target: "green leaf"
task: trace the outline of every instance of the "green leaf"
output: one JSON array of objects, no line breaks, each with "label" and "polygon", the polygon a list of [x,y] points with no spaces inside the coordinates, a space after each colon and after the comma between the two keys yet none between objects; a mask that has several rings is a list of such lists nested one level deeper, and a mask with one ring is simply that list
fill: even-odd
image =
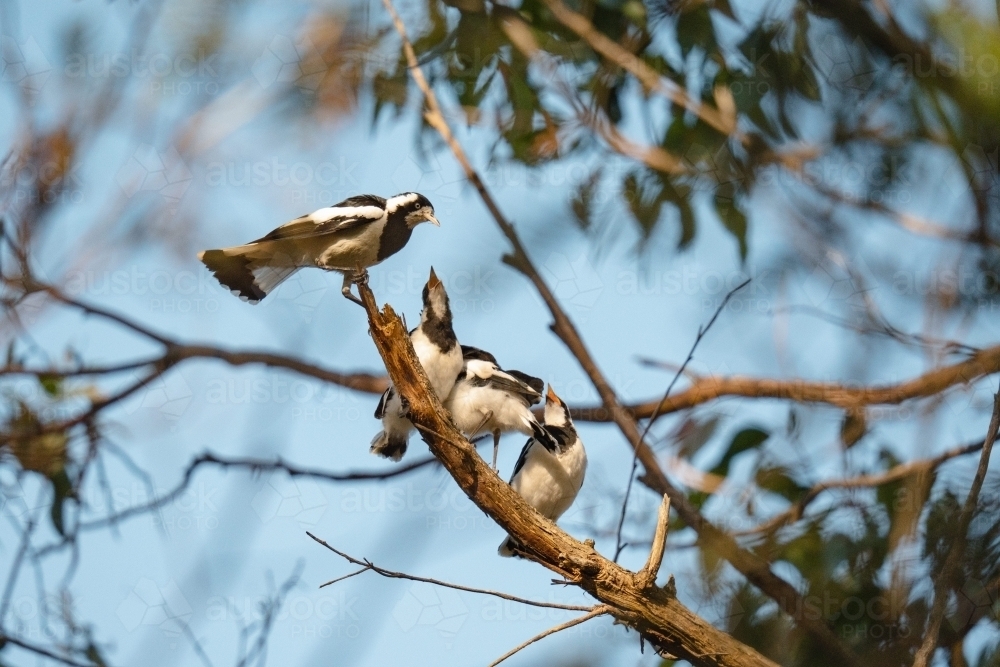
[{"label": "green leaf", "polygon": [[61,535],[65,535],[64,517],[63,513],[64,503],[67,499],[76,497],[70,480],[65,470],[61,470],[49,477],[53,489],[54,497],[50,512],[51,519],[54,527]]},{"label": "green leaf", "polygon": [[734,437],[719,463],[712,470],[713,473],[724,477],[728,475],[730,464],[735,457],[741,453],[758,447],[769,438],[770,434],[762,429],[752,427],[740,431]]},{"label": "green leaf", "polygon": [[678,17],[676,30],[678,43],[682,49],[682,54],[686,57],[695,46],[700,47],[706,52],[712,53],[717,49],[714,30],[708,6],[704,4],[699,5],[683,13]]},{"label": "green leaf", "polygon": [[748,248],[746,237],[747,233],[747,222],[745,214],[741,211],[735,200],[717,195],[715,199],[716,211],[725,227],[734,237],[738,242],[741,261],[746,259]]},{"label": "green leaf", "polygon": [[791,501],[795,501],[809,490],[800,485],[792,478],[788,469],[782,466],[760,468],[755,475],[756,484],[761,488],[781,496]]},{"label": "green leaf", "polygon": [[590,175],[587,180],[581,183],[577,188],[571,201],[571,208],[575,218],[581,229],[585,231],[590,228],[593,218],[593,202],[595,190],[600,181],[602,174],[602,169],[599,168]]},{"label": "green leaf", "polygon": [[719,416],[712,416],[702,421],[694,417],[687,417],[675,434],[675,440],[679,444],[678,455],[684,458],[690,458],[699,451],[715,432],[720,420]]},{"label": "green leaf", "polygon": [[39,381],[44,391],[51,397],[58,397],[62,392],[62,378],[50,376],[39,376]]},{"label": "green leaf", "polygon": [[864,436],[867,431],[867,423],[866,414],[864,409],[853,409],[847,411],[841,424],[840,436],[843,447],[847,449],[853,446]]}]

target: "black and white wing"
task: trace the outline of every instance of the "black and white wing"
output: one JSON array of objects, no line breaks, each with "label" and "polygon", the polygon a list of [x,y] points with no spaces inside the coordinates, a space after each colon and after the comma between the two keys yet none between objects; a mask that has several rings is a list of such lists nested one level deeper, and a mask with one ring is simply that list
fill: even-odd
[{"label": "black and white wing", "polygon": [[474,375],[469,379],[474,386],[487,386],[510,395],[520,397],[528,406],[540,402],[541,394],[528,384],[511,374],[495,368],[494,372],[485,377],[481,377]]},{"label": "black and white wing", "polygon": [[376,408],[374,415],[375,419],[382,419],[385,413],[386,406],[393,395],[394,389],[393,387],[389,387],[381,396]]},{"label": "black and white wing", "polygon": [[516,370],[507,370],[506,373],[512,376],[533,390],[537,397],[530,401],[529,405],[534,405],[541,401],[542,395],[544,388],[544,381],[541,379]]},{"label": "black and white wing", "polygon": [[531,447],[536,444],[535,438],[529,438],[522,449],[515,464],[509,483],[513,484],[514,480],[525,464]]},{"label": "black and white wing", "polygon": [[465,361],[475,360],[488,362],[498,366],[496,358],[490,353],[484,350],[468,345],[461,345],[462,354]]},{"label": "black and white wing", "polygon": [[285,239],[301,239],[350,230],[376,222],[385,216],[385,199],[374,195],[359,195],[347,199],[333,206],[323,208],[285,223],[253,243]]}]

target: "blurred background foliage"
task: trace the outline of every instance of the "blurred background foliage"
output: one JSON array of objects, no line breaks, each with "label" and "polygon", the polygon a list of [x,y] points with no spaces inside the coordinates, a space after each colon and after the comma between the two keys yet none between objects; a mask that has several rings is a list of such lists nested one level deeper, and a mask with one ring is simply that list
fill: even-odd
[{"label": "blurred background foliage", "polygon": [[[822,314],[852,331],[915,352],[931,366],[967,356],[995,327],[991,309],[1000,291],[1000,27],[991,4],[823,0],[758,3],[723,0],[526,0],[508,5],[480,0],[399,3],[420,63],[455,125],[474,140],[486,165],[520,165],[534,174],[558,164],[581,169],[561,209],[577,230],[531,220],[553,244],[582,232],[596,256],[611,243],[629,243],[636,264],[654,268],[682,261],[708,227],[722,225],[729,239],[710,251],[743,262],[754,253],[755,223],[784,239],[778,249],[757,259],[765,269],[836,274],[842,312]],[[70,269],[85,262],[66,253],[66,242],[86,250],[88,262],[107,261],[145,243],[191,257],[203,193],[194,192],[179,209],[185,169],[248,124],[266,116],[276,127],[255,149],[292,139],[298,148],[363,116],[373,139],[420,115],[420,93],[412,84],[401,46],[378,3],[260,9],[249,22],[250,1],[138,2],[128,25],[111,30],[132,50],[146,45],[186,58],[195,76],[172,83],[202,83],[203,92],[162,101],[135,90],[130,76],[95,76],[90,58],[102,31],[84,19],[65,28],[61,85],[39,93],[27,54],[6,50],[4,75],[16,92],[0,186],[6,241],[3,260],[8,375],[54,360],[77,369],[86,363],[70,348],[60,355],[33,347],[29,334],[41,308],[37,279],[59,280],[45,254],[64,253]],[[922,469],[871,488],[834,488],[797,520],[767,528],[767,519],[804,502],[821,478],[802,430],[802,406],[790,405],[783,430],[749,415],[697,409],[655,434],[659,452],[684,458],[727,486],[724,502],[714,488],[692,486],[689,497],[712,518],[737,513],[763,528],[736,533],[741,542],[769,561],[815,606],[800,613],[821,616],[866,664],[910,665],[928,614],[931,585],[948,549],[971,476]],[[4,405],[2,465],[45,481],[51,497],[48,516],[58,543],[70,543],[80,526],[81,494],[106,435],[100,413],[109,391],[40,373],[33,401],[7,392]],[[676,521],[670,539],[697,552],[687,590],[721,627],[783,665],[834,665],[799,625]],[[1000,510],[995,478],[981,498],[941,636],[949,665],[1000,666]],[[178,160],[165,156],[159,187],[168,204],[110,198],[90,213],[96,222],[61,232],[51,221],[73,212],[74,171],[98,154],[103,131],[125,125],[147,136],[170,136]],[[864,409],[843,413],[838,443],[845,458],[856,448],[867,451],[856,474],[878,475],[904,463]],[[272,14],[302,13],[301,34],[269,43],[277,68],[245,46]],[[55,643],[88,664],[106,663],[90,627],[65,613]],[[567,6],[618,47],[610,59],[552,12]],[[412,141],[424,159],[451,159],[435,130],[418,121]],[[923,288],[897,284],[899,266],[915,275],[932,264],[951,273]],[[888,315],[867,294],[872,283],[894,291]],[[861,380],[876,376],[882,358],[874,345]],[[921,334],[906,334],[889,319],[925,324]],[[646,535],[647,515],[628,522],[628,531]],[[904,236],[873,237],[872,229],[887,225]],[[9,28],[19,17],[9,2],[2,17]],[[607,536],[608,517],[597,517],[591,527]],[[663,90],[683,91],[691,103],[679,104]],[[131,184],[116,174],[122,188],[155,189],[146,182]],[[659,89],[635,72],[655,73]],[[935,409],[946,405],[944,394],[929,401]],[[622,489],[607,492],[617,506]]]}]

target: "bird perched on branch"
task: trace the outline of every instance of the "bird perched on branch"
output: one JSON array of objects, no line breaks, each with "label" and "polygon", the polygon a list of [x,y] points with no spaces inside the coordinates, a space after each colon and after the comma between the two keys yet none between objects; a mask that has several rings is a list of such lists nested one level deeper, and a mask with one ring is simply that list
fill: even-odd
[{"label": "bird perched on branch", "polygon": [[[546,518],[555,521],[572,505],[583,483],[587,464],[586,452],[573,424],[566,404],[555,394],[550,385],[546,398],[544,413],[544,423],[541,427],[545,434],[530,438],[525,445],[516,464],[510,484],[526,501]],[[500,555],[506,557],[514,556],[519,544],[509,535],[497,550]]]},{"label": "bird perched on branch", "polygon": [[197,255],[221,283],[242,300],[256,304],[300,268],[314,267],[344,274],[342,293],[350,300],[361,303],[351,292],[352,283],[367,280],[367,270],[403,248],[417,225],[425,221],[439,226],[433,207],[425,196],[408,191],[386,199],[373,195],[359,195],[292,220],[261,238],[244,245],[203,251]]},{"label": "bird perched on branch", "polygon": [[464,363],[463,368],[444,404],[458,429],[471,439],[480,433],[492,433],[494,440],[492,467],[497,470],[497,456],[501,432],[518,431],[530,436],[538,430],[538,423],[529,408],[541,401],[544,382],[540,379],[514,370],[503,371],[492,354],[477,348],[462,345]]},{"label": "bird perched on branch", "polygon": [[[462,350],[452,329],[452,318],[448,297],[443,284],[431,268],[429,280],[423,289],[423,307],[420,324],[410,332],[410,338],[416,354],[436,395],[441,399],[448,396],[463,366]],[[406,450],[409,436],[414,427],[407,417],[408,409],[404,399],[391,385],[383,394],[375,411],[375,417],[383,421],[383,430],[371,441],[371,452],[399,462]]]}]

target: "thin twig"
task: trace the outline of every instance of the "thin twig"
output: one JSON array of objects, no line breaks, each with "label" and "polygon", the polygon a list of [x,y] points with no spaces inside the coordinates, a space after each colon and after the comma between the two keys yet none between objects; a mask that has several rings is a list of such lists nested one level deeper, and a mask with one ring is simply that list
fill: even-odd
[{"label": "thin twig", "polygon": [[978,498],[988,470],[993,445],[1000,431],[1000,388],[994,396],[993,412],[974,479],[960,516],[954,538],[934,586],[934,598],[923,642],[915,656],[913,667],[927,667],[936,648],[943,618],[946,610],[948,598],[965,552],[966,538],[973,516],[978,505]]},{"label": "thin twig", "polygon": [[[780,604],[783,610],[800,618],[800,622],[815,638],[844,664],[853,666],[858,664],[856,656],[830,629],[822,619],[802,618],[798,612],[805,603],[802,596],[791,584],[774,573],[766,560],[759,555],[743,548],[733,539],[708,521],[686,495],[666,478],[652,450],[641,441],[638,427],[633,416],[625,410],[615,391],[599,368],[572,321],[566,314],[555,295],[533,264],[513,225],[507,220],[448,126],[434,93],[423,74],[405,28],[390,0],[382,0],[401,39],[410,74],[424,96],[427,107],[423,117],[443,138],[511,246],[511,252],[503,257],[503,261],[529,279],[553,316],[551,329],[564,343],[590,378],[604,405],[604,412],[616,423],[630,445],[639,447],[640,458],[646,471],[645,483],[659,493],[669,495],[681,518],[697,532],[707,547],[715,549],[751,582]],[[369,310],[370,323],[376,313]],[[371,308],[376,310],[373,298]]]},{"label": "thin twig", "polygon": [[[708,322],[704,325],[700,326],[698,332],[685,360],[677,370],[672,380],[665,391],[663,397],[657,404],[658,408],[666,401],[676,383],[685,371],[702,339],[712,327],[723,310],[736,292],[740,290],[751,282],[751,278],[747,278],[744,282],[730,290],[725,296]],[[621,535],[626,516],[627,507],[638,465],[639,449],[640,445],[644,443],[650,429],[659,415],[658,410],[652,414],[633,449],[633,458],[628,482],[622,504],[616,536],[616,544],[614,560],[616,562],[625,546],[622,542]]]},{"label": "thin twig", "polygon": [[648,588],[654,585],[663,559],[669,527],[670,500],[668,495],[664,495],[658,511],[657,521],[649,555],[645,564],[637,574],[641,587]]},{"label": "thin twig", "polygon": [[65,656],[60,655],[44,647],[36,645],[5,633],[0,633],[0,643],[14,645],[42,657],[50,659],[70,667],[96,667],[99,663],[91,662],[81,662]]},{"label": "thin twig", "polygon": [[[272,471],[282,471],[293,477],[304,477],[333,482],[353,482],[385,480],[401,476],[437,463],[437,459],[431,456],[402,466],[395,466],[384,471],[358,471],[342,473],[335,473],[317,469],[303,468],[287,463],[280,459],[268,460],[242,457],[226,458],[210,452],[206,452],[190,462],[184,472],[181,481],[170,491],[143,504],[131,507],[101,518],[89,521],[81,521],[78,527],[79,531],[89,531],[103,528],[162,507],[177,499],[187,490],[197,470],[206,465],[213,465],[225,468],[244,468],[251,472]],[[38,555],[43,556],[66,546],[72,541],[67,537],[60,541],[44,547],[38,551]]]},{"label": "thin twig", "polygon": [[577,611],[590,611],[596,608],[592,606],[570,605],[532,600],[515,596],[502,592],[465,586],[431,578],[428,578],[390,570],[377,566],[367,559],[359,559],[337,549],[322,539],[308,531],[307,535],[313,540],[352,564],[361,566],[361,569],[349,575],[324,583],[321,587],[326,586],[366,571],[371,571],[384,577],[389,578],[403,579],[430,584],[452,589],[495,597],[532,606]]},{"label": "thin twig", "polygon": [[[979,379],[1000,372],[1000,345],[975,352],[961,362],[936,368],[902,383],[859,387],[830,382],[819,382],[801,379],[786,380],[735,376],[731,377],[704,376],[692,382],[691,386],[666,400],[652,401],[629,406],[625,408],[635,419],[649,418],[659,408],[658,417],[690,408],[727,396],[754,399],[780,399],[806,403],[822,403],[845,409],[858,408],[873,405],[897,405],[913,399],[933,397],[954,386],[969,385]],[[589,421],[613,421],[613,417],[605,406],[579,407],[572,412],[572,418]]]},{"label": "thin twig", "polygon": [[566,629],[573,627],[596,617],[610,613],[610,608],[604,605],[598,605],[592,609],[589,613],[553,627],[546,630],[519,645],[502,656],[490,664],[489,667],[495,667],[526,647],[546,637]]},{"label": "thin twig", "polygon": [[801,519],[810,504],[825,491],[836,489],[851,489],[881,486],[912,475],[934,472],[940,466],[951,459],[980,451],[984,445],[982,441],[950,449],[932,458],[899,464],[882,473],[863,475],[820,482],[811,487],[792,507],[769,519],[764,523],[749,529],[730,533],[735,536],[742,536],[760,533],[771,533],[788,524]]},{"label": "thin twig", "polygon": [[[21,538],[21,542],[11,567],[0,604],[0,628],[5,624],[7,613],[12,595],[26,554],[31,544],[31,538],[37,524],[38,517],[41,513],[43,507],[40,502],[37,511],[28,518],[27,524],[23,530]],[[44,493],[48,491],[40,491]]]}]

